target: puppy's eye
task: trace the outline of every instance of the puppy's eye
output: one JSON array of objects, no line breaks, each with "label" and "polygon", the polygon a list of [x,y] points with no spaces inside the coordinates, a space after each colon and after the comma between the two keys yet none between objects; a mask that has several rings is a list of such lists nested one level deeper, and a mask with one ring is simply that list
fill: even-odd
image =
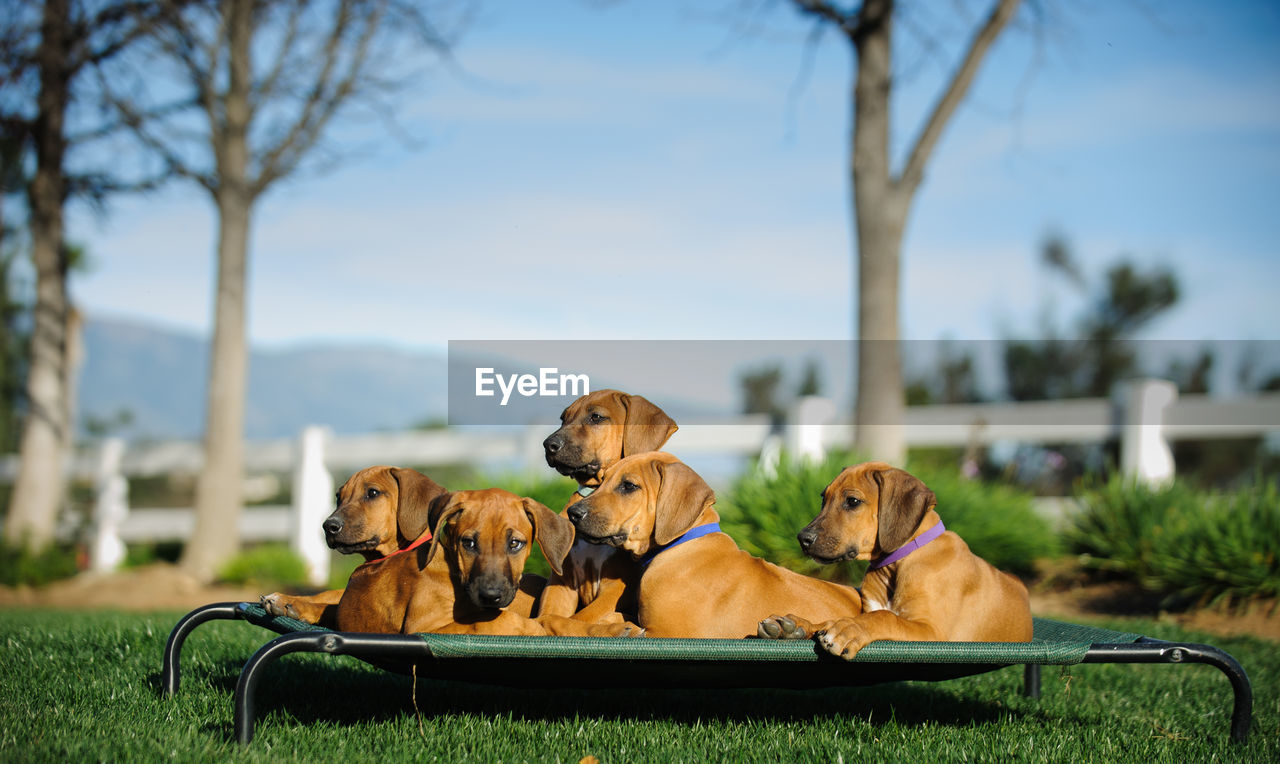
[{"label": "puppy's eye", "polygon": [[602,422],[606,421],[606,417],[596,412],[592,412],[588,417],[588,422],[591,424],[598,424]]},{"label": "puppy's eye", "polygon": [[523,549],[526,545],[526,541],[513,538],[508,543],[508,547],[509,553],[517,553]]},{"label": "puppy's eye", "polygon": [[374,487],[370,487],[366,492],[366,499],[373,499],[379,496],[382,493],[378,489]]},{"label": "puppy's eye", "polygon": [[459,542],[461,548],[467,551],[472,552],[476,551],[478,548],[477,540],[473,537],[462,537]]},{"label": "puppy's eye", "polygon": [[845,509],[853,509],[862,504],[862,500],[858,498],[853,496],[848,496],[845,501]]},{"label": "puppy's eye", "polygon": [[639,489],[639,486],[635,483],[629,480],[624,480],[619,483],[617,490],[618,493],[626,494],[631,493]]}]

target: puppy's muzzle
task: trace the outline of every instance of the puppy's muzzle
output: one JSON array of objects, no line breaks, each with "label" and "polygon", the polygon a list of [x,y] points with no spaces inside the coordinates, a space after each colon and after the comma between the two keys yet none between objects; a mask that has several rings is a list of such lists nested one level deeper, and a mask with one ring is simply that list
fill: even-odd
[{"label": "puppy's muzzle", "polygon": [[514,600],[516,588],[511,582],[501,578],[490,578],[486,577],[471,581],[467,587],[467,592],[474,605],[481,608],[503,608],[507,606]]},{"label": "puppy's muzzle", "polygon": [[797,539],[801,548],[805,555],[822,564],[828,564],[855,559],[857,555],[857,548],[839,548],[837,539],[822,534],[815,521],[800,531],[797,535]]}]

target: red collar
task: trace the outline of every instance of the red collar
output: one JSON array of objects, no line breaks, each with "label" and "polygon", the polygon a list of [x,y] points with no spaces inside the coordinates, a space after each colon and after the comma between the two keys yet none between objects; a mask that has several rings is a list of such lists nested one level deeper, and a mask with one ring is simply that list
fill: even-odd
[{"label": "red collar", "polygon": [[358,567],[362,567],[366,565],[383,562],[397,555],[405,553],[415,549],[432,539],[432,535],[429,531],[425,531],[420,537],[407,547],[380,558],[364,562]]}]

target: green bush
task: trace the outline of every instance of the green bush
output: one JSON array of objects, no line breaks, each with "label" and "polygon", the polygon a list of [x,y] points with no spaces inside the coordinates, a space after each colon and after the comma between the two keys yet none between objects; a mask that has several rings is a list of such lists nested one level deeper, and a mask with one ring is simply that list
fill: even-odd
[{"label": "green bush", "polygon": [[0,549],[0,583],[7,586],[26,585],[37,586],[73,576],[78,572],[77,551],[74,546],[57,544],[51,545],[38,552],[34,552],[25,546],[15,546],[5,543]]},{"label": "green bush", "polygon": [[306,565],[302,558],[286,544],[271,543],[253,547],[238,554],[226,563],[220,571],[219,578],[223,582],[242,585],[252,585],[269,591],[306,585],[307,577]]},{"label": "green bush", "polygon": [[[860,461],[846,453],[831,453],[820,463],[801,462],[784,456],[775,476],[771,477],[755,467],[736,480],[718,504],[726,531],[748,552],[802,573],[848,582],[860,581],[867,564],[853,561],[826,568],[803,556],[795,535],[821,511],[821,491],[847,466]],[[937,510],[948,528],[962,536],[974,552],[1001,569],[1024,575],[1032,574],[1035,559],[1052,556],[1058,552],[1057,539],[1046,521],[1034,512],[1031,495],[1005,485],[967,480],[954,470],[932,465],[908,465],[907,469],[923,481],[938,497]]]},{"label": "green bush", "polygon": [[1257,480],[1254,484],[1228,493],[1217,493],[1195,490],[1178,481],[1164,487],[1151,487],[1118,477],[1087,489],[1081,497],[1082,511],[1073,517],[1066,536],[1073,552],[1079,553],[1082,566],[1132,580],[1151,591],[1168,595],[1174,600],[1237,603],[1280,596],[1280,491],[1273,482]]},{"label": "green bush", "polygon": [[824,567],[804,555],[795,535],[820,512],[822,491],[848,462],[843,455],[830,454],[820,463],[809,463],[784,454],[775,475],[771,476],[757,466],[753,466],[735,480],[724,495],[718,495],[716,507],[722,518],[721,527],[745,550],[753,555],[807,575],[816,575],[847,583],[860,581],[866,568],[866,563],[854,561]]},{"label": "green bush", "polygon": [[183,549],[183,543],[179,541],[163,541],[157,542],[127,545],[123,567],[128,568],[140,567],[158,562],[178,563]]}]

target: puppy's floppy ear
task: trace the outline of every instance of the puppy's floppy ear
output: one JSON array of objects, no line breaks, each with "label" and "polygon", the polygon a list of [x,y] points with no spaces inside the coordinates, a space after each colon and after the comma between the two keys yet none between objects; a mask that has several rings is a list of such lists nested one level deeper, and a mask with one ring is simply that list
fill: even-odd
[{"label": "puppy's floppy ear", "polygon": [[401,546],[406,546],[415,540],[432,525],[429,518],[429,506],[436,497],[446,493],[445,489],[426,476],[412,469],[394,468],[388,470],[398,486],[397,530],[402,542]]},{"label": "puppy's floppy ear", "polygon": [[660,408],[641,396],[619,393],[618,398],[626,413],[623,432],[623,457],[658,450],[676,431],[678,427],[674,420]]},{"label": "puppy's floppy ear", "polygon": [[715,501],[714,492],[698,474],[681,461],[656,462],[654,466],[661,482],[655,502],[654,542],[659,545],[668,544],[693,527],[705,507]]},{"label": "puppy's floppy ear", "polygon": [[433,534],[423,563],[424,567],[432,560],[443,539],[443,531],[445,526],[452,517],[462,511],[463,505],[455,499],[455,494],[445,492],[436,497],[429,503],[428,512],[429,523]]},{"label": "puppy's floppy ear", "polygon": [[902,469],[893,468],[873,472],[873,478],[879,490],[878,504],[878,544],[882,553],[889,553],[899,548],[909,540],[929,509],[936,505],[936,496],[922,481]]},{"label": "puppy's floppy ear", "polygon": [[551,510],[539,502],[525,496],[522,500],[525,513],[534,527],[535,537],[550,567],[555,574],[560,575],[563,571],[563,563],[573,545],[575,532],[572,522]]}]

